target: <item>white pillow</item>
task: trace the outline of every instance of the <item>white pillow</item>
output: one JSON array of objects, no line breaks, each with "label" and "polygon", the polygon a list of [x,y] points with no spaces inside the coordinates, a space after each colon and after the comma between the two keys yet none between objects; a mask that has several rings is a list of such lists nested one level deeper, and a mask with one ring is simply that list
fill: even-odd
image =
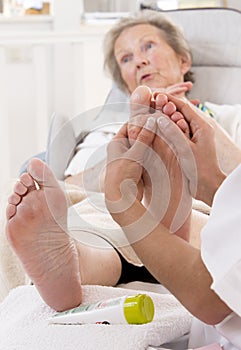
[{"label": "white pillow", "polygon": [[219,105],[209,102],[205,102],[205,105],[213,111],[215,118],[220,125],[226,130],[231,137],[235,144],[240,148],[241,148],[241,104],[229,105],[225,104],[223,105]]}]

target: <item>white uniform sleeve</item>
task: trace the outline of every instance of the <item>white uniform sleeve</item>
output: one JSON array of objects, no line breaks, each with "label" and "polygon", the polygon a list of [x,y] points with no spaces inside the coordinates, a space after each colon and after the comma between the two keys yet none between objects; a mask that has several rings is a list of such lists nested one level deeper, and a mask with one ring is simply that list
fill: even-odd
[{"label": "white uniform sleeve", "polygon": [[241,164],[226,179],[216,194],[213,205],[209,221],[202,231],[202,243],[201,250],[202,258],[213,279],[212,288],[229,307],[241,318]]}]

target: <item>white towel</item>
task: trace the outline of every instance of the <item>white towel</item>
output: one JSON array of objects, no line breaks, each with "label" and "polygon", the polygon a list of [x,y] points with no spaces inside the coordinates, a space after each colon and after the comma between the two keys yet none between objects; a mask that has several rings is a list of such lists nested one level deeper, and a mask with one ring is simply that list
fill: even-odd
[{"label": "white towel", "polygon": [[[119,350],[117,349],[130,350],[147,349],[149,345],[158,346],[181,336],[190,330],[191,316],[173,296],[169,294],[162,294],[147,292],[152,298],[155,306],[155,313],[154,320],[150,323],[143,325],[72,325],[59,325],[49,324],[47,319],[55,312],[44,303],[34,286],[21,286],[12,290],[7,297],[0,305],[0,350],[72,350],[76,349],[87,350]],[[83,286],[83,302],[89,302],[121,296],[137,294],[139,291],[120,288],[97,286]]]}]

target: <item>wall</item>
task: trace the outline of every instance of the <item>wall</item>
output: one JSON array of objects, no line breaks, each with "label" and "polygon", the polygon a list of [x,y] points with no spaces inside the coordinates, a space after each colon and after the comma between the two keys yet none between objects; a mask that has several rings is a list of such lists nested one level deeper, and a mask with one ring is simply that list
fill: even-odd
[{"label": "wall", "polygon": [[98,11],[103,12],[109,12],[107,11],[114,12],[130,12],[134,11],[138,8],[140,1],[138,0],[97,0],[99,1],[93,0],[84,0],[83,3],[84,10],[87,12],[94,12]]},{"label": "wall", "polygon": [[[86,109],[102,104],[109,90],[111,83],[102,70],[103,59],[102,52],[102,40],[106,32],[112,24],[108,23],[90,24],[81,24],[81,14],[83,10],[83,3],[78,0],[56,0],[52,2],[52,16],[35,16],[8,18],[0,15],[0,155],[1,159],[0,168],[0,196],[10,178],[17,177],[20,167],[26,159],[39,152],[45,150],[49,124],[52,113],[56,111],[65,113],[71,117]],[[227,6],[241,9],[241,0],[226,0]]]},{"label": "wall", "polygon": [[56,24],[52,16],[24,17],[26,18],[0,18],[0,135],[1,169],[0,194],[4,189],[10,178],[17,177],[22,163],[31,156],[45,150],[50,119],[53,112],[62,112],[71,117],[85,110],[102,104],[111,86],[111,82],[103,72],[102,39],[109,28],[108,24],[83,25],[79,21],[77,31],[74,27],[69,31],[61,25],[61,21]]},{"label": "wall", "polygon": [[227,6],[228,7],[240,10],[241,12],[241,1],[239,0],[226,0]]}]

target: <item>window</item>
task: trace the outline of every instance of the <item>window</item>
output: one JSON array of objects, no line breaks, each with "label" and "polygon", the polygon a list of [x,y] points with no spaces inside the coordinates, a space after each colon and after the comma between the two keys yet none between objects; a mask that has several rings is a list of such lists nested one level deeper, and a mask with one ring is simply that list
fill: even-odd
[{"label": "window", "polygon": [[167,10],[181,8],[186,8],[205,7],[223,7],[227,5],[226,2],[228,1],[224,0],[160,0],[158,1],[157,2],[157,6],[163,10]]},{"label": "window", "polygon": [[5,15],[10,16],[15,15],[36,14],[49,14],[50,10],[50,0],[0,0],[0,10],[1,8],[1,2],[2,4],[2,11]]}]

